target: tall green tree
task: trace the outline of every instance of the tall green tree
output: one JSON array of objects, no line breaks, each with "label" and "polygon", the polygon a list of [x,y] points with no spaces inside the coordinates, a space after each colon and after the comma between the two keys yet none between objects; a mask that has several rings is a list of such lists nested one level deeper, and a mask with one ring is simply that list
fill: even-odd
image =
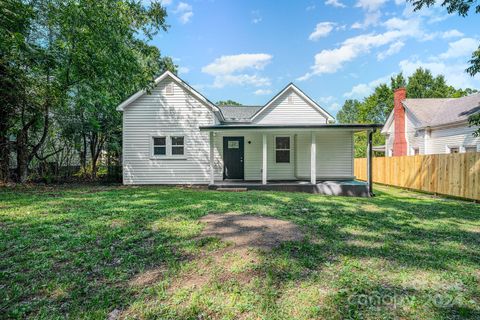
[{"label": "tall green tree", "polygon": [[[165,19],[167,13],[159,2],[154,1],[145,6],[142,2],[133,0],[78,1],[74,0],[44,0],[28,1],[7,0],[0,2],[2,18],[0,65],[2,89],[8,89],[10,95],[1,96],[8,108],[3,108],[0,129],[0,158],[7,158],[12,144],[8,139],[11,134],[17,138],[12,147],[16,150],[18,179],[22,182],[26,181],[29,165],[34,158],[41,159],[48,153],[44,150],[53,117],[63,117],[69,121],[56,121],[75,139],[84,139],[83,155],[90,153],[94,176],[98,158],[107,141],[112,141],[112,135],[116,134],[118,141],[121,122],[115,106],[138,89],[151,87],[154,77],[165,69],[176,70],[172,60],[162,56],[157,48],[148,44],[155,34],[168,28]],[[9,166],[5,160],[1,160],[2,172]]]},{"label": "tall green tree", "polygon": [[[402,87],[407,87],[407,97],[412,98],[437,98],[458,97],[470,94],[476,90],[468,89],[456,89],[446,83],[443,76],[434,77],[429,70],[418,68],[407,80],[401,73],[390,78],[390,86],[383,84],[378,85],[370,95],[366,97],[360,102],[357,100],[346,100],[340,111],[336,114],[338,123],[384,123],[392,110],[394,105],[393,100],[393,93],[395,89]],[[366,153],[366,135],[362,133],[355,135],[355,157],[364,157]],[[373,136],[373,141],[374,145],[381,145],[385,143],[384,137],[377,131]]]},{"label": "tall green tree", "polygon": [[221,100],[217,102],[216,101],[216,105],[223,106],[240,106],[243,105],[235,101],[231,100]]}]

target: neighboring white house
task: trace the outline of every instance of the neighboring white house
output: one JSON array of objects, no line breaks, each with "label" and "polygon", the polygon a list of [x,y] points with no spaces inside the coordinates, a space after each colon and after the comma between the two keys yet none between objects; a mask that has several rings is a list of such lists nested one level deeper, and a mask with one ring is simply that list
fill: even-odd
[{"label": "neighboring white house", "polygon": [[211,184],[232,180],[253,181],[263,184],[272,181],[298,181],[303,180],[315,185],[319,180],[349,181],[354,179],[353,160],[353,133],[359,131],[372,131],[380,125],[345,125],[331,124],[333,117],[293,84],[287,86],[263,106],[217,106],[211,102],[171,72],[166,72],[155,80],[156,85],[150,93],[140,91],[122,103],[116,110],[123,111],[123,184]]},{"label": "neighboring white house", "polygon": [[479,127],[469,127],[468,116],[480,112],[480,94],[473,94],[465,97],[440,99],[406,99],[406,88],[400,88],[394,92],[394,108],[381,131],[386,137],[385,151],[387,156],[393,156],[427,154],[457,153],[472,152],[480,152],[480,138],[472,135]]}]

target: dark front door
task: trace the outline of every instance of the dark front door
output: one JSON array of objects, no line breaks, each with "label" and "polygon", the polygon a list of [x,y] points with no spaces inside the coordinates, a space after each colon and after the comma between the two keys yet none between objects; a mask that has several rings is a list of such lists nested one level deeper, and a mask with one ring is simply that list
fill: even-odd
[{"label": "dark front door", "polygon": [[224,170],[224,179],[244,179],[244,137],[223,137],[223,148]]}]

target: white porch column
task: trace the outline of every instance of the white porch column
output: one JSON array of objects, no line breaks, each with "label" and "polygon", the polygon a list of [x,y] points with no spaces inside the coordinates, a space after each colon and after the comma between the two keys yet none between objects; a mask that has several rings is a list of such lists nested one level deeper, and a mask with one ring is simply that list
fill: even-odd
[{"label": "white porch column", "polygon": [[366,132],[368,137],[367,142],[367,177],[368,191],[370,196],[373,196],[373,181],[372,168],[373,148],[372,139],[374,131],[375,130],[370,130]]},{"label": "white porch column", "polygon": [[210,184],[214,184],[214,133],[215,132],[211,131],[209,133],[209,139],[210,155],[209,159],[210,165]]},{"label": "white porch column", "polygon": [[262,184],[267,184],[267,135],[264,133],[262,137],[262,147],[263,145],[262,152]]},{"label": "white porch column", "polygon": [[311,148],[310,152],[311,158],[311,173],[310,171],[311,184],[316,184],[316,139],[315,132],[311,132]]}]

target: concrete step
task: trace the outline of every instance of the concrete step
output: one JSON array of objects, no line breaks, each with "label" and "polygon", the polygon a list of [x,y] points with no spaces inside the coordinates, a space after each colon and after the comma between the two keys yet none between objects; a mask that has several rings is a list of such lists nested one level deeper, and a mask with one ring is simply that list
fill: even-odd
[{"label": "concrete step", "polygon": [[243,192],[248,191],[248,189],[244,187],[220,187],[216,189],[216,191],[233,192]]}]

